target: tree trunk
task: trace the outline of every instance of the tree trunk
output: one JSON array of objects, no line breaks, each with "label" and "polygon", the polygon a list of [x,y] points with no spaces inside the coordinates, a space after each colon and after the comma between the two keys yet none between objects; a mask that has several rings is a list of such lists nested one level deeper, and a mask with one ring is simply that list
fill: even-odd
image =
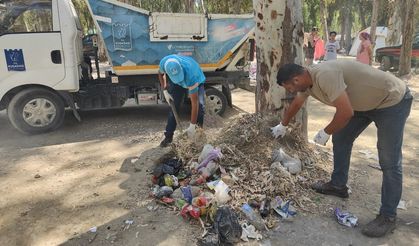
[{"label": "tree trunk", "polygon": [[194,0],[185,0],[185,9],[186,13],[192,13],[196,12],[194,10]]},{"label": "tree trunk", "polygon": [[323,40],[327,41],[328,39],[328,34],[327,17],[327,11],[326,0],[320,0],[320,11],[321,19],[323,30]]},{"label": "tree trunk", "polygon": [[345,10],[346,8],[343,4],[340,9],[339,19],[341,28],[340,32],[341,36],[340,43],[340,47],[341,47],[345,48],[346,53],[348,53],[347,49],[346,51],[345,33]]},{"label": "tree trunk", "polygon": [[404,20],[403,40],[402,45],[400,57],[399,68],[399,75],[402,76],[408,74],[410,74],[411,70],[411,62],[412,48],[414,31],[415,21],[415,10],[414,6],[416,6],[416,0],[403,0],[407,11]]},{"label": "tree trunk", "polygon": [[[286,92],[284,88],[279,86],[276,81],[277,72],[280,66],[289,63],[303,64],[303,51],[302,47],[304,38],[303,25],[302,5],[300,0],[275,1],[269,0],[253,0],[253,5],[255,12],[255,19],[256,25],[255,36],[257,48],[257,76],[256,99],[256,112],[267,115],[271,113],[283,115],[293,97],[293,96]],[[307,114],[304,107],[295,118],[295,121],[300,124],[303,137],[307,135]]]},{"label": "tree trunk", "polygon": [[376,41],[376,30],[378,17],[379,1],[380,0],[374,0],[373,3],[373,10],[371,20],[371,25],[370,34],[372,47],[371,48],[373,52],[373,54],[370,58],[370,62],[371,64],[374,54],[374,49]]},{"label": "tree trunk", "polygon": [[241,12],[241,0],[230,0],[230,4],[231,10],[230,8],[230,13],[236,14],[240,14]]},{"label": "tree trunk", "polygon": [[352,8],[353,2],[351,1],[347,1],[346,3],[345,12],[345,16],[344,14],[345,20],[345,46],[344,46],[346,51],[348,55],[352,45],[352,29],[353,21],[352,12]]},{"label": "tree trunk", "polygon": [[363,3],[362,5],[361,1],[358,1],[359,12],[359,16],[361,23],[362,27],[361,28],[362,30],[366,28],[367,28],[367,24],[364,8]]},{"label": "tree trunk", "polygon": [[400,18],[402,15],[402,5],[403,1],[398,0],[394,0],[390,3],[391,5],[390,12],[394,13],[390,17],[388,25],[388,33],[386,39],[386,45],[390,46],[394,46],[399,44],[400,42],[402,30],[402,22],[403,22],[402,18]]}]

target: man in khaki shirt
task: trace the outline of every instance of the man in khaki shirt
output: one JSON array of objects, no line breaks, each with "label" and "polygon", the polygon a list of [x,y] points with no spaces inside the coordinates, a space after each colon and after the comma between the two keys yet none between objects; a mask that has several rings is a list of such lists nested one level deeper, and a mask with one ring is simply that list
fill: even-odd
[{"label": "man in khaki shirt", "polygon": [[349,196],[347,186],[350,157],[354,141],[370,123],[374,122],[377,128],[379,162],[383,173],[382,194],[380,213],[377,217],[363,228],[362,233],[371,237],[380,237],[395,229],[396,214],[402,191],[402,149],[403,133],[406,120],[409,115],[413,98],[404,82],[391,74],[379,70],[358,62],[346,60],[339,60],[335,61],[329,61],[307,68],[294,64],[287,64],[279,69],[276,82],[288,91],[297,94],[279,125],[272,128],[272,133],[275,137],[284,136],[289,122],[295,115],[310,95],[322,102],[336,108],[336,112],[331,122],[315,136],[314,141],[324,146],[332,134],[334,161],[334,170],[331,177],[331,181],[313,184],[313,189],[320,193],[346,198]]}]

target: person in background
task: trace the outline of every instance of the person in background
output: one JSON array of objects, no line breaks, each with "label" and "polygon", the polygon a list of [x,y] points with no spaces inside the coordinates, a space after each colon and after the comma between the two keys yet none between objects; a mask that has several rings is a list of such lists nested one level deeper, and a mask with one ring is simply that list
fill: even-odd
[{"label": "person in background", "polygon": [[316,42],[319,39],[318,34],[318,29],[315,27],[313,27],[310,34],[308,36],[304,43],[305,47],[305,63],[308,67],[308,65],[312,65],[314,57]]},{"label": "person in background", "polygon": [[337,58],[337,53],[340,49],[340,47],[339,42],[336,41],[336,37],[337,33],[334,31],[333,31],[329,33],[329,40],[326,44],[325,49],[325,59],[326,61],[331,60],[336,60]]},{"label": "person in background", "polygon": [[325,55],[324,41],[317,35],[315,38],[315,44],[314,57],[314,61],[317,63],[323,60]]},{"label": "person in background", "polygon": [[362,63],[369,65],[371,65],[372,59],[372,45],[369,34],[365,32],[361,32],[363,33],[360,33],[359,38],[361,41],[361,42],[358,48],[357,53],[356,60]]},{"label": "person in background", "polygon": [[[188,94],[191,102],[191,118],[190,125],[186,132],[191,139],[195,134],[197,126],[203,127],[205,108],[205,93],[204,84],[206,79],[198,63],[190,57],[178,55],[168,55],[161,60],[159,66],[159,72],[158,76],[163,93],[166,99],[173,101],[177,112],[178,112],[185,95]],[[175,117],[172,111],[170,111],[166,127],[164,140],[160,144],[161,147],[167,147],[173,140],[173,136],[177,125]],[[167,81],[167,75],[170,79],[170,82]]]}]

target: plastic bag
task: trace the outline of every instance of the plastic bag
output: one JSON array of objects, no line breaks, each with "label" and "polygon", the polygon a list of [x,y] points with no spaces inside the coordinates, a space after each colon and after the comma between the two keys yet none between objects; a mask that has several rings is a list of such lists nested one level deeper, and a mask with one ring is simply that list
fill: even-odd
[{"label": "plastic bag", "polygon": [[221,205],[227,203],[231,198],[228,193],[230,189],[229,188],[221,179],[215,186],[214,188],[215,192],[215,199],[217,203]]},{"label": "plastic bag", "polygon": [[221,245],[226,244],[233,244],[239,242],[241,238],[242,234],[242,228],[237,218],[237,214],[230,207],[224,206],[225,207],[220,207],[217,211],[215,220],[214,227],[219,237],[219,242]]},{"label": "plastic bag", "polygon": [[279,162],[292,174],[298,174],[302,169],[302,165],[300,160],[292,157],[285,153],[283,149],[281,148],[278,150],[276,150],[273,152],[272,159],[273,162]]},{"label": "plastic bag", "polygon": [[337,218],[338,223],[345,226],[350,227],[355,227],[357,224],[358,218],[354,215],[348,212],[344,212],[342,211],[338,208],[335,209],[335,214]]}]

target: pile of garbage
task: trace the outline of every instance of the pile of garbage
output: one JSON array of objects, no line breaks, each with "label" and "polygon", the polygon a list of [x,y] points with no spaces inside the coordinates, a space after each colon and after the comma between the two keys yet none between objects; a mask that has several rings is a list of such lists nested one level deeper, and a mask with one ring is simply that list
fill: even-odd
[{"label": "pile of garbage", "polygon": [[256,114],[249,114],[237,119],[226,128],[222,129],[219,134],[210,137],[203,136],[204,132],[198,132],[195,141],[190,141],[186,137],[178,139],[172,146],[175,157],[164,161],[154,168],[152,180],[153,184],[152,195],[160,202],[176,207],[184,218],[199,221],[204,230],[202,245],[218,245],[217,243],[235,243],[241,240],[246,241],[250,239],[260,240],[264,231],[277,227],[280,220],[290,220],[297,214],[297,210],[309,212],[316,209],[318,205],[310,197],[313,193],[310,188],[311,183],[318,179],[326,179],[330,166],[330,157],[327,152],[310,145],[295,132],[291,131],[287,136],[281,139],[274,139],[270,132],[270,126],[275,125],[275,118],[265,118]]}]

